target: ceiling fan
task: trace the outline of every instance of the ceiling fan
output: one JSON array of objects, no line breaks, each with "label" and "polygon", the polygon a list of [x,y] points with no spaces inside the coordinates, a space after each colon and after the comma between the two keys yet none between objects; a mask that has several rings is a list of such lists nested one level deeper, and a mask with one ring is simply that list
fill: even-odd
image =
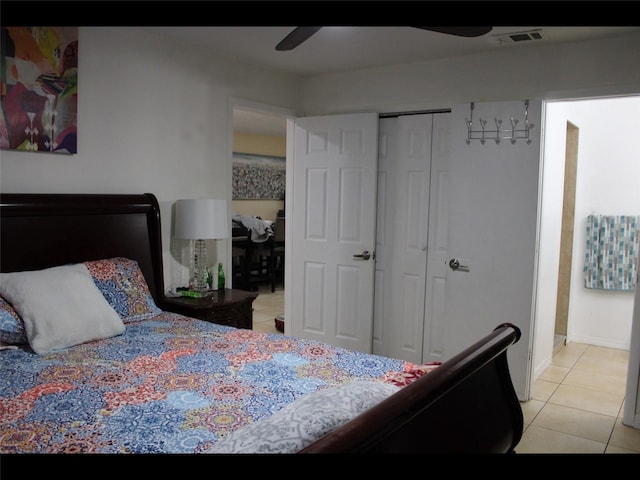
[{"label": "ceiling fan", "polygon": [[[294,49],[323,27],[314,27],[306,26],[304,27],[297,27],[275,46],[277,51],[286,51]],[[483,35],[491,31],[493,27],[476,27],[472,26],[454,27],[429,27],[424,26],[420,27],[413,27],[416,28],[463,37],[475,37]]]}]

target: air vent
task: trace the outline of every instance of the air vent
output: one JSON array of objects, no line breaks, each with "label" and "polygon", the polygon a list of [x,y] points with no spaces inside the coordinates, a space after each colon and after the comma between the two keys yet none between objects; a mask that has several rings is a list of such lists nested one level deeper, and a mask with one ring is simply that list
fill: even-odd
[{"label": "air vent", "polygon": [[532,41],[536,41],[543,40],[542,29],[534,29],[536,30],[521,31],[517,32],[505,33],[494,35],[494,36],[499,44],[505,44],[518,43]]}]

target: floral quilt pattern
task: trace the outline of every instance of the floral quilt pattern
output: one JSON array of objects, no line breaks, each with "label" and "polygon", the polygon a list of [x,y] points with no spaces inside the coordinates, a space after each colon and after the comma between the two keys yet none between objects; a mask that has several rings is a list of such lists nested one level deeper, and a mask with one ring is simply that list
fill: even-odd
[{"label": "floral quilt pattern", "polygon": [[403,386],[432,370],[436,365],[421,366],[400,360],[345,350],[322,343],[255,331],[222,326],[163,311],[155,316],[127,324],[123,335],[79,345],[46,355],[37,355],[24,345],[12,350],[0,350],[0,453],[199,453],[207,451],[219,440],[237,429],[269,416],[307,393],[361,379]]}]

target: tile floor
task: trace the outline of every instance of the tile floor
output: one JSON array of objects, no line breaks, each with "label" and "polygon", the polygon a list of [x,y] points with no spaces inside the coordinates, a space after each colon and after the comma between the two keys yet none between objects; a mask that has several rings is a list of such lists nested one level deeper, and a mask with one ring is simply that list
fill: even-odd
[{"label": "tile floor", "polygon": [[554,352],[551,364],[533,384],[532,399],[522,404],[525,425],[522,439],[516,449],[517,453],[560,453],[565,454],[640,453],[640,430],[625,426],[621,422],[623,409],[629,351],[575,343],[570,343]]},{"label": "tile floor", "polygon": [[275,293],[271,293],[270,285],[259,285],[258,296],[253,303],[253,329],[269,333],[281,333],[275,327],[275,316],[284,313],[284,289],[280,286],[276,285]]},{"label": "tile floor", "polygon": [[[534,383],[532,390],[532,399],[522,403],[524,419],[524,434],[515,451],[520,454],[600,454],[604,453],[623,454],[640,454],[640,430],[625,426],[621,424],[628,359],[628,351],[574,343],[556,349],[551,364]],[[258,298],[254,301],[253,324],[255,330],[271,333],[280,333],[275,327],[274,316],[284,312],[284,289],[278,286],[272,294],[268,285],[260,286]]]}]

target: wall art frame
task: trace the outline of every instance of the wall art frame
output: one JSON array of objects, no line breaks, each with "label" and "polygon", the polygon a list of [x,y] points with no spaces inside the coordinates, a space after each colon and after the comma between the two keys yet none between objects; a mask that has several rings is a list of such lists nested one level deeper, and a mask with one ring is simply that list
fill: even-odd
[{"label": "wall art frame", "polygon": [[0,93],[2,112],[0,116],[0,149],[7,150],[69,154],[77,154],[77,105],[78,83],[78,27],[38,27],[2,26],[0,30],[0,55],[1,89]]},{"label": "wall art frame", "polygon": [[234,200],[281,200],[285,198],[286,184],[286,157],[261,155],[233,152],[232,156],[233,180],[232,196]]}]

